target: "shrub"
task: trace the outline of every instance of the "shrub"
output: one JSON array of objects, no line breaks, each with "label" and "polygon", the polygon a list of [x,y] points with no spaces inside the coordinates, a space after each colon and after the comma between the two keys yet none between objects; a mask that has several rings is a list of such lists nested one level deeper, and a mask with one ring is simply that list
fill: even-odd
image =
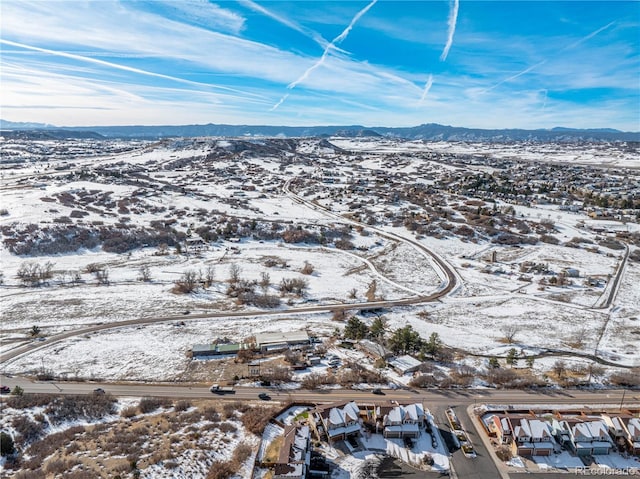
[{"label": "shrub", "polygon": [[120,413],[122,417],[127,418],[131,418],[136,416],[138,412],[138,408],[133,406],[125,408]]},{"label": "shrub", "polygon": [[559,239],[556,237],[552,235],[546,234],[544,234],[540,236],[540,241],[545,243],[550,244],[556,245],[560,243]]},{"label": "shrub", "polygon": [[236,472],[233,468],[230,462],[214,461],[209,469],[207,474],[206,479],[227,479],[233,475]]},{"label": "shrub", "polygon": [[58,397],[45,408],[45,412],[48,416],[52,424],[60,424],[64,422],[80,419],[91,420],[96,420],[115,413],[115,407],[116,399],[110,394],[94,394],[90,395],[73,395]]},{"label": "shrub", "polygon": [[229,422],[224,422],[219,425],[219,430],[224,433],[226,434],[230,433],[234,433],[237,431],[237,427],[231,423]]},{"label": "shrub", "polygon": [[637,370],[627,371],[611,374],[609,378],[609,382],[613,385],[624,387],[636,387],[640,386],[640,371],[636,369]]},{"label": "shrub", "polygon": [[3,431],[0,434],[0,455],[5,456],[12,455],[15,451],[15,447],[14,442],[12,436],[7,433]]},{"label": "shrub", "polygon": [[10,396],[6,401],[8,407],[15,409],[23,409],[44,406],[55,400],[58,397],[50,394],[19,394]]},{"label": "shrub", "polygon": [[178,400],[174,406],[175,411],[178,412],[185,411],[191,407],[191,405],[190,401],[186,400]]},{"label": "shrub", "polygon": [[308,285],[307,281],[301,278],[283,278],[280,283],[279,287],[280,291],[284,294],[288,293],[292,293],[298,296],[303,296],[304,292]]},{"label": "shrub", "polygon": [[[219,412],[213,407],[210,406],[205,408],[202,412],[202,419],[213,422],[219,422],[221,419]],[[236,409],[232,408],[231,414],[226,417],[231,417]],[[228,403],[225,403],[225,416],[227,413],[227,407]]]},{"label": "shrub", "polygon": [[241,419],[244,426],[248,431],[257,435],[261,435],[269,421],[271,417],[277,410],[273,408],[259,407],[255,407],[248,410],[243,414]]},{"label": "shrub", "polygon": [[312,264],[307,261],[305,261],[304,265],[300,271],[301,273],[305,275],[309,275],[313,273],[315,268],[314,267]]},{"label": "shrub", "polygon": [[16,432],[18,441],[24,444],[30,443],[38,439],[43,435],[46,428],[46,425],[42,423],[32,421],[28,416],[18,416],[12,419],[12,425]]},{"label": "shrub", "polygon": [[513,457],[511,450],[508,446],[502,446],[496,449],[496,455],[501,461],[505,462],[509,460]]},{"label": "shrub", "polygon": [[68,477],[65,473],[69,473],[73,467],[82,463],[75,459],[68,460],[56,459],[54,460],[49,460],[44,468],[44,469],[47,474],[60,475],[66,477]]},{"label": "shrub", "polygon": [[234,464],[235,464],[239,467],[243,463],[249,458],[252,452],[252,449],[250,445],[246,443],[240,443],[234,451],[232,460]]},{"label": "shrub", "polygon": [[168,407],[171,405],[171,401],[165,398],[149,397],[143,397],[139,403],[138,408],[142,414],[147,414],[152,412],[156,410],[161,407]]}]

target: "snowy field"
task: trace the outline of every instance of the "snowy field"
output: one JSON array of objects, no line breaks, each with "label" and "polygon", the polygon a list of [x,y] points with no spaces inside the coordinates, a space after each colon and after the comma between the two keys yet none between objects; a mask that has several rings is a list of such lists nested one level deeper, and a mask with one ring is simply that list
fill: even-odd
[{"label": "snowy field", "polygon": [[[383,172],[405,174],[407,184],[436,185],[442,176],[459,175],[463,167],[423,158],[431,153],[492,155],[496,159],[512,158],[556,163],[640,166],[632,153],[592,146],[523,145],[485,145],[437,142],[355,139],[331,139],[335,145],[357,153],[340,153],[311,139],[299,141],[296,152],[271,150],[267,143],[258,145],[264,152],[234,155],[233,140],[195,140],[155,142],[113,143],[98,152],[92,144],[69,159],[57,154],[38,162],[14,145],[3,145],[28,161],[1,170],[0,189],[3,211],[0,222],[8,230],[35,225],[47,228],[62,224],[86,227],[150,228],[154,222],[166,223],[187,238],[199,239],[195,232],[204,227],[220,236],[206,243],[206,251],[188,254],[171,246],[161,255],[158,247],[140,247],[121,254],[105,252],[98,247],[66,253],[31,256],[11,254],[5,241],[0,248],[3,281],[0,287],[1,351],[32,343],[31,328],[37,325],[43,337],[101,323],[152,318],[172,318],[169,322],[92,332],[49,345],[46,339],[30,354],[4,365],[6,370],[16,373],[38,370],[44,360],[54,369],[69,376],[154,380],[182,378],[188,361],[184,353],[195,343],[205,343],[224,336],[238,342],[258,332],[308,329],[315,334],[327,335],[344,324],[330,321],[330,305],[362,302],[375,280],[375,297],[391,300],[429,294],[441,288],[442,274],[432,260],[401,238],[418,241],[449,264],[459,281],[454,291],[436,302],[384,311],[391,330],[410,324],[425,338],[436,331],[445,344],[473,353],[504,354],[506,331],[516,325],[513,347],[535,351],[553,349],[599,354],[622,365],[639,366],[640,268],[637,262],[625,261],[625,250],[599,244],[604,237],[589,228],[600,227],[581,213],[562,211],[552,204],[511,205],[499,200],[498,207],[514,207],[514,215],[534,226],[552,220],[559,244],[504,246],[481,240],[418,235],[393,222],[395,216],[408,209],[419,215],[419,209],[382,188],[376,193],[375,177]],[[230,231],[237,226],[304,230],[323,235],[344,228],[350,231],[348,247],[255,239],[222,233],[221,220]],[[256,284],[268,276],[268,284],[261,291],[281,299],[272,316],[251,316],[262,308],[240,304],[227,294],[232,266],[238,268],[243,279]],[[335,213],[355,213],[366,210],[374,227],[349,221],[299,202],[283,190],[284,182],[291,179],[304,179],[296,192],[306,199],[320,203]],[[52,264],[52,277],[41,287],[23,287],[16,275],[25,263]],[[189,294],[172,294],[176,282],[189,272],[212,272],[212,283]],[[302,295],[282,295],[277,287],[283,279],[303,280],[307,285]],[[548,284],[552,277],[569,268],[580,272],[565,285]],[[328,311],[317,314],[286,312],[292,308],[325,305]],[[194,315],[247,312],[247,317],[190,318]],[[108,284],[100,284],[91,270],[96,265],[108,271]],[[629,233],[640,230],[637,223],[605,222],[605,226],[623,227]],[[523,273],[527,263],[546,265],[549,273]],[[576,237],[586,240],[576,248],[563,245]],[[491,167],[474,164],[468,170],[491,172]],[[617,291],[612,280],[624,262]],[[50,151],[56,143],[38,145],[42,151]],[[391,239],[377,234],[381,231],[400,236]],[[142,268],[148,272],[148,281],[140,278]],[[301,272],[307,264],[313,266],[308,274]]]}]

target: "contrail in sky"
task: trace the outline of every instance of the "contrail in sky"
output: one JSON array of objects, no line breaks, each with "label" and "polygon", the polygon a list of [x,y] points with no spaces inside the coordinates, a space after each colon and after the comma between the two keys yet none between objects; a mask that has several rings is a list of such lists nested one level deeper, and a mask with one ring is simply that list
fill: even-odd
[{"label": "contrail in sky", "polygon": [[458,13],[459,7],[459,0],[453,0],[452,2],[448,19],[448,38],[440,58],[441,61],[445,61],[453,42],[453,39],[456,27]]},{"label": "contrail in sky", "polygon": [[[440,61],[445,61],[448,55],[448,53],[452,45],[456,27],[459,7],[459,0],[452,0],[450,4],[450,10],[448,20],[448,33],[447,40],[440,57]],[[433,83],[433,76],[430,74],[424,88],[420,99],[418,103],[420,105],[423,103]]]},{"label": "contrail in sky", "polygon": [[0,43],[29,50],[48,54],[85,62],[91,63],[137,74],[170,80],[181,83],[209,87],[256,97],[262,97],[262,95],[254,94],[233,88],[212,84],[203,83],[163,74],[153,72],[123,65],[98,59],[86,56],[69,53],[61,51],[47,49],[3,39],[0,39]]},{"label": "contrail in sky", "polygon": [[504,79],[490,87],[484,90],[483,89],[483,93],[489,92],[499,86],[506,82],[510,81],[519,77],[525,74],[546,63],[546,60],[543,61],[531,66],[524,70],[507,78]]},{"label": "contrail in sky", "polygon": [[[607,29],[617,22],[613,21],[598,29],[573,43],[556,51],[556,55],[557,55],[565,51],[576,47],[577,46],[594,37],[603,31]],[[505,79],[482,91],[483,94],[492,90],[506,82],[510,81],[523,75],[546,63],[546,60],[543,61],[531,66],[520,72]]]},{"label": "contrail in sky", "polygon": [[419,104],[423,103],[433,83],[433,76],[430,74],[428,79],[425,85],[422,95],[420,99]]},{"label": "contrail in sky", "polygon": [[[343,41],[344,41],[356,23],[367,11],[377,3],[377,0],[372,0],[369,4],[357,13],[353,18],[350,23],[341,34],[334,38],[325,48],[321,57],[297,79],[289,84],[287,88],[291,90],[308,78],[311,72],[323,64],[330,50]],[[287,92],[271,110],[272,111],[279,107],[286,99],[289,95]]]},{"label": "contrail in sky", "polygon": [[281,16],[250,0],[239,0],[241,4],[274,20],[310,38],[324,48],[330,43],[316,32],[310,29],[306,28],[291,20]]}]

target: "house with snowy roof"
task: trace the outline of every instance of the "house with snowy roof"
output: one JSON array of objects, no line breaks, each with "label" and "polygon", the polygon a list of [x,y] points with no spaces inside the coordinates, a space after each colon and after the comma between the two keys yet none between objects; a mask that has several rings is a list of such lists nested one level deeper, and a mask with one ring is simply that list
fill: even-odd
[{"label": "house with snowy roof", "polygon": [[557,445],[553,435],[553,430],[551,424],[547,421],[536,419],[518,418],[520,419],[510,419],[513,426],[513,445],[514,453],[524,456],[549,456],[556,449]]},{"label": "house with snowy roof", "polygon": [[622,423],[627,432],[630,449],[630,452],[636,456],[640,456],[640,418],[635,417],[633,418],[623,418]]},{"label": "house with snowy roof", "polygon": [[320,406],[317,407],[314,416],[317,428],[322,430],[330,441],[337,440],[343,440],[352,435],[358,435],[361,429],[360,410],[358,406],[354,401],[346,403],[338,403]]},{"label": "house with snowy roof", "polygon": [[407,437],[414,438],[420,435],[422,425],[424,424],[425,414],[422,404],[418,403],[407,405],[398,405],[394,407],[384,416],[383,421],[384,430],[383,436],[393,438],[403,438]]},{"label": "house with snowy roof", "polygon": [[296,426],[298,425],[285,425],[283,445],[280,450],[278,459],[274,466],[273,479],[302,479],[306,477],[310,464],[310,430],[308,425]]},{"label": "house with snowy roof", "polygon": [[613,443],[609,434],[609,428],[603,419],[594,419],[572,418],[570,419],[562,420],[558,422],[559,430],[555,435],[561,434],[569,439],[567,446],[578,456],[599,455],[608,455],[613,447]]},{"label": "house with snowy roof", "polygon": [[513,443],[513,430],[509,416],[492,415],[488,420],[487,425],[489,432],[495,435],[499,443],[503,445],[508,445]]}]

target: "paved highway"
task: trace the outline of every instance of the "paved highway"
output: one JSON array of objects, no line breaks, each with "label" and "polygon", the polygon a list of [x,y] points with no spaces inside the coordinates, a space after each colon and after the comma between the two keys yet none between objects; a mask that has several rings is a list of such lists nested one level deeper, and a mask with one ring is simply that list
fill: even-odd
[{"label": "paved highway", "polygon": [[368,391],[345,389],[313,390],[243,387],[237,387],[234,394],[221,395],[210,393],[208,385],[200,384],[165,383],[111,383],[89,382],[35,381],[20,377],[0,376],[0,383],[12,388],[18,385],[28,393],[81,394],[91,393],[95,388],[102,388],[116,396],[131,396],[135,397],[150,396],[173,398],[211,398],[233,400],[255,399],[260,392],[268,392],[274,401],[298,401],[320,403],[349,400],[381,402],[389,400],[406,401],[420,401],[430,408],[438,406],[464,406],[485,404],[504,405],[590,405],[595,408],[600,405],[632,407],[640,407],[640,394],[622,390],[584,391],[580,390],[562,391],[531,391],[486,389],[464,390],[384,390],[385,395],[375,395]]},{"label": "paved highway", "polygon": [[[453,477],[461,479],[518,479],[520,474],[507,474],[503,468],[498,469],[476,425],[466,411],[470,407],[483,404],[523,406],[545,405],[552,407],[573,405],[591,407],[595,409],[606,406],[610,408],[623,407],[640,407],[640,393],[621,390],[581,391],[462,390],[458,391],[438,390],[385,390],[383,395],[375,395],[368,391],[341,389],[316,391],[267,388],[237,387],[234,394],[212,394],[205,384],[185,384],[105,383],[42,381],[33,381],[19,377],[0,376],[0,383],[12,388],[18,385],[28,393],[77,394],[91,394],[95,388],[101,388],[117,397],[138,397],[151,396],[178,399],[209,399],[233,401],[259,401],[258,394],[264,391],[271,396],[271,403],[303,402],[314,404],[353,400],[363,403],[385,402],[390,400],[423,402],[432,412],[439,427],[443,430],[447,429],[444,412],[447,407],[456,406],[458,417],[469,436],[478,455],[475,459],[467,459],[459,450],[452,455]],[[553,479],[546,474],[540,478]]]}]

